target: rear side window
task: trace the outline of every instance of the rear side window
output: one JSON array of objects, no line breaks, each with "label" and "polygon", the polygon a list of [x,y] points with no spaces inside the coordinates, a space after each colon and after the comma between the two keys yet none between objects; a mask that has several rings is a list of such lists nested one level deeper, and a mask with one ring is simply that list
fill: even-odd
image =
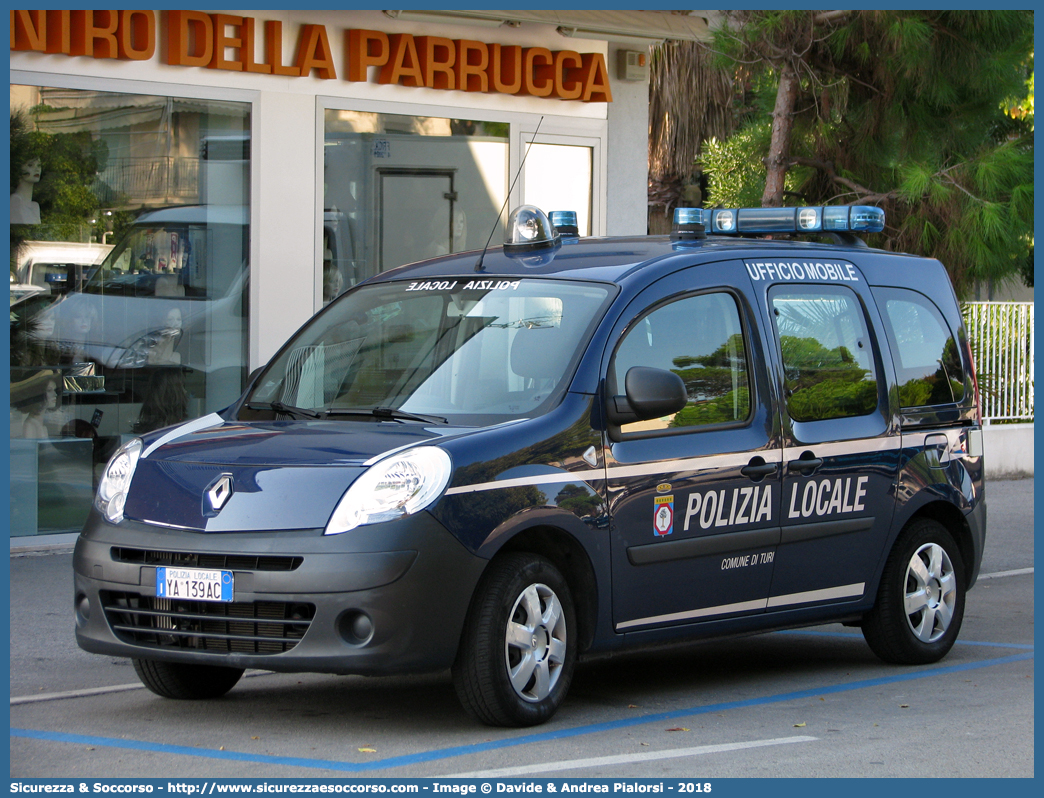
[{"label": "rear side window", "polygon": [[794,421],[811,421],[868,415],[878,407],[878,390],[871,344],[861,306],[855,294],[846,288],[835,286],[785,286],[773,290],[770,299],[779,339],[784,370],[784,386],[788,413]]},{"label": "rear side window", "polygon": [[964,374],[959,351],[955,338],[937,307],[927,297],[912,290],[893,288],[876,288],[874,293],[885,321],[886,333],[892,351],[896,370],[900,402],[903,407],[916,407],[960,402],[964,395]]},{"label": "rear side window", "polygon": [[622,432],[647,432],[659,429],[676,429],[745,421],[751,410],[748,356],[736,300],[731,294],[721,292],[691,296],[660,306],[637,321],[628,332],[617,349],[611,371],[621,392],[627,371],[633,366],[649,366],[672,371],[680,376],[685,384],[689,399],[687,406],[672,417],[623,425]]}]

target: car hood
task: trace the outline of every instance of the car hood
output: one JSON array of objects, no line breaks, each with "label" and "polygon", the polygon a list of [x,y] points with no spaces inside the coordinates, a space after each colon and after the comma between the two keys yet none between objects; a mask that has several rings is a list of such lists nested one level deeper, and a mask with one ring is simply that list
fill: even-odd
[{"label": "car hood", "polygon": [[[213,414],[162,433],[146,436],[125,507],[125,518],[156,525],[210,532],[241,532],[324,528],[339,498],[371,462],[390,451],[467,434],[475,429],[406,423],[338,420],[300,421],[228,422]],[[230,487],[231,493],[216,510],[209,493],[220,482],[219,494]]]}]

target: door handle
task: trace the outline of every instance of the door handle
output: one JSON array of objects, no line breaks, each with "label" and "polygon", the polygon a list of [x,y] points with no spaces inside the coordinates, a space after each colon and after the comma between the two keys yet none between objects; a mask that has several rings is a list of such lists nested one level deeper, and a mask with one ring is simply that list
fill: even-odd
[{"label": "door handle", "polygon": [[809,475],[819,468],[823,463],[822,458],[815,457],[809,452],[804,452],[799,459],[790,461],[788,465],[788,470],[798,472],[804,475]]},{"label": "door handle", "polygon": [[760,457],[753,457],[746,467],[740,468],[740,473],[745,476],[750,478],[754,481],[758,481],[762,478],[775,473],[777,467],[775,463],[767,463]]}]

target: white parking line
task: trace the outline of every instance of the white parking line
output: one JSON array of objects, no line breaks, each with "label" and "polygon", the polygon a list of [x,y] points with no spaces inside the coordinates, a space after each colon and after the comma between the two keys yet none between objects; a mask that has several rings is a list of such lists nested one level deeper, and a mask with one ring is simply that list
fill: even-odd
[{"label": "white parking line", "polygon": [[504,778],[536,773],[545,773],[564,770],[622,764],[633,764],[665,759],[688,757],[762,747],[815,741],[819,738],[808,736],[795,736],[754,741],[703,746],[690,748],[570,760],[491,770],[452,774],[441,778]]},{"label": "white parking line", "polygon": [[[60,692],[44,693],[33,695],[14,697],[10,698],[10,706],[55,700],[93,696],[139,689],[144,689],[144,684],[138,683],[116,685]],[[244,678],[272,674],[268,671],[245,672]]]},{"label": "white parking line", "polygon": [[996,578],[1001,578],[1029,574],[1031,574],[1035,571],[1033,567],[992,573],[988,574],[980,574],[978,578],[980,580]]},{"label": "white parking line", "polygon": [[12,697],[10,701],[10,706],[68,698],[75,698],[139,689],[145,687],[140,683],[82,689],[74,691],[43,693],[35,695]]}]

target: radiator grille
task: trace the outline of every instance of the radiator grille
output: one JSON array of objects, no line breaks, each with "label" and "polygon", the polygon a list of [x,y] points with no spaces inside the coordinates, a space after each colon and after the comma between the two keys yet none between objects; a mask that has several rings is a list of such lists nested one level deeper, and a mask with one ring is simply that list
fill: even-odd
[{"label": "radiator grille", "polygon": [[111,552],[112,559],[118,562],[156,566],[168,566],[189,567],[209,569],[265,571],[294,571],[303,563],[303,558],[299,556],[249,555],[181,552],[140,549],[124,547],[112,547]]},{"label": "radiator grille", "polygon": [[168,649],[189,649],[219,653],[278,654],[291,650],[302,639],[315,615],[315,605],[301,602],[240,602],[224,603],[161,598],[133,592],[101,591],[101,598],[108,623],[118,638],[134,645]]}]

